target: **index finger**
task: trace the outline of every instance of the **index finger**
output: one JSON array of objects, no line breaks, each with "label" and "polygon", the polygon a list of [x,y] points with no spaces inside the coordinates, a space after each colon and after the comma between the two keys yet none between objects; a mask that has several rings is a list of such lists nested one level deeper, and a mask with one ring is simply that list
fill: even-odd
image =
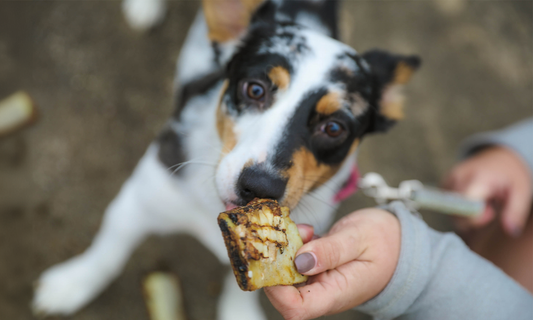
[{"label": "index finger", "polygon": [[267,287],[263,289],[272,304],[286,320],[300,320],[313,319],[329,312],[332,307],[333,302],[336,296],[337,290],[328,290],[326,286],[319,282],[316,282],[297,288],[293,286],[283,286]]},{"label": "index finger", "polygon": [[313,226],[306,224],[298,224],[297,227],[301,238],[304,244],[312,240],[314,234],[314,230]]},{"label": "index finger", "polygon": [[369,289],[373,287],[372,283],[375,278],[379,276],[375,271],[370,268],[366,262],[352,261],[336,269],[327,271],[318,275],[311,277],[306,285],[301,287],[285,286],[268,287],[264,288],[265,293],[273,305],[283,316],[287,320],[297,320],[314,319],[321,316],[341,312],[354,307],[366,301],[379,292]]}]

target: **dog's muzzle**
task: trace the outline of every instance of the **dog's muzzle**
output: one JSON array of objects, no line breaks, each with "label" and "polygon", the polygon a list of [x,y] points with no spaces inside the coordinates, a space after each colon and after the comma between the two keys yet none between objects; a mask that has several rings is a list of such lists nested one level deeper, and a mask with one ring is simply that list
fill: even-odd
[{"label": "dog's muzzle", "polygon": [[254,165],[249,167],[244,168],[238,179],[236,187],[236,192],[240,199],[241,204],[244,205],[256,198],[264,199],[266,198],[280,201],[284,195],[287,183],[287,179],[281,177],[264,169],[259,165]]}]

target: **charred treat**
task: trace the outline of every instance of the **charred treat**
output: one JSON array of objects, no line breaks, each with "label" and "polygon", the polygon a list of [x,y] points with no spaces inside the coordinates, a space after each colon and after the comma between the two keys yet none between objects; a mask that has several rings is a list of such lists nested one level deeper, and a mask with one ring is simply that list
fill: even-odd
[{"label": "charred treat", "polygon": [[221,213],[218,218],[218,223],[223,235],[233,270],[240,288],[245,291],[252,291],[267,286],[299,284],[307,281],[307,277],[297,272],[294,263],[295,254],[303,244],[296,225],[289,217],[290,213],[288,207],[280,207],[277,201],[268,199],[255,199],[245,206]]}]

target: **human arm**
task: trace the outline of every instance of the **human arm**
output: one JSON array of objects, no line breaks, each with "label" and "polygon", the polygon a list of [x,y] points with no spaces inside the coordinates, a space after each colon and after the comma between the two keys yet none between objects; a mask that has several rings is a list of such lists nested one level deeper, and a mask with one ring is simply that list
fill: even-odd
[{"label": "human arm", "polygon": [[[308,284],[302,287],[274,287],[264,289],[268,297],[285,319],[312,319],[322,315],[335,313],[355,307],[360,311],[371,314],[377,319],[390,319],[402,316],[407,319],[530,319],[533,315],[533,298],[515,282],[487,261],[470,251],[456,235],[442,234],[431,229],[421,220],[410,213],[401,202],[393,202],[386,209],[397,217],[396,223],[389,219],[395,217],[386,211],[378,209],[353,213],[347,217],[359,215],[358,220],[340,220],[325,237],[305,244],[298,253],[313,252],[317,258],[318,266],[304,273],[312,276]],[[361,224],[373,219],[373,215],[379,215],[380,219]],[[355,255],[352,261],[350,255]]]},{"label": "human arm", "polygon": [[489,223],[496,215],[494,207],[501,207],[501,220],[504,230],[509,234],[515,236],[520,235],[529,216],[533,192],[533,119],[529,119],[504,130],[478,134],[473,136],[465,141],[460,150],[461,158],[465,159],[452,169],[445,180],[445,186],[450,189],[461,193],[470,198],[483,200],[490,204],[480,216],[469,219],[457,219],[457,225],[460,231],[483,226]]}]

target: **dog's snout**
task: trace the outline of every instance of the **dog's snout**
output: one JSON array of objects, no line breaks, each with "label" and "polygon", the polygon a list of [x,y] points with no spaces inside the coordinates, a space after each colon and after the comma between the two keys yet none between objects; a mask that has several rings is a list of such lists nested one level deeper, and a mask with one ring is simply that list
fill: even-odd
[{"label": "dog's snout", "polygon": [[268,198],[276,200],[280,200],[284,196],[287,180],[264,170],[256,166],[244,168],[240,175],[237,184],[237,193],[244,203],[247,203],[255,198]]}]

